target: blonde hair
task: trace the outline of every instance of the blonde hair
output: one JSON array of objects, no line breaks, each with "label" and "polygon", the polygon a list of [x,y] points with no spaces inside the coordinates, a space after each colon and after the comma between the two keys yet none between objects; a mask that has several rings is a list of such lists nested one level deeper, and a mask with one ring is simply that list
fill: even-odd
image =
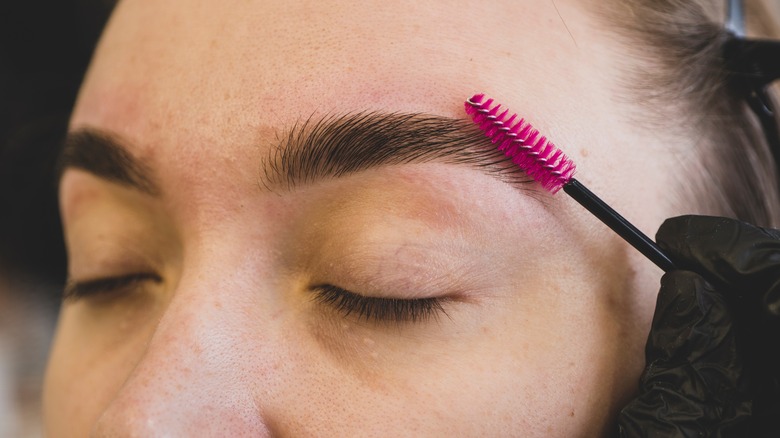
[{"label": "blonde hair", "polygon": [[[610,2],[599,2],[600,15],[612,28],[616,28],[636,62],[630,62],[626,72],[628,86],[647,103],[643,108],[658,116],[651,123],[673,124],[670,129],[685,130],[698,140],[687,171],[680,174],[688,176],[692,170],[702,178],[688,178],[680,183],[680,205],[691,205],[692,197],[698,213],[723,215],[765,226],[780,227],[780,184],[777,167],[758,119],[749,107],[741,90],[730,77],[724,55],[724,45],[731,37],[725,27],[726,0],[614,0]],[[767,38],[780,38],[780,5],[770,6],[770,0],[745,0],[748,36]]]}]

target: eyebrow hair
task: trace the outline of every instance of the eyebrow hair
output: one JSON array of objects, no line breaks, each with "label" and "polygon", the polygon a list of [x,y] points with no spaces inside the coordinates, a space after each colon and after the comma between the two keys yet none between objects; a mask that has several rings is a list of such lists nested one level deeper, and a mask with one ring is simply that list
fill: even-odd
[{"label": "eyebrow hair", "polygon": [[311,118],[295,125],[279,138],[276,147],[272,148],[262,164],[262,184],[271,191],[276,185],[288,189],[327,178],[337,178],[378,166],[433,162],[467,165],[510,183],[523,183],[532,181],[486,138],[476,126],[465,120],[420,113],[392,113],[369,112],[343,115],[331,115],[318,119]]},{"label": "eyebrow hair", "polygon": [[[493,145],[473,124],[465,120],[420,113],[361,112],[343,115],[331,115],[316,119],[312,117],[296,124],[277,137],[277,141],[262,162],[260,176],[261,185],[272,192],[276,187],[289,190],[297,186],[310,184],[323,179],[341,177],[379,166],[434,162],[466,165],[513,185],[531,182],[530,178]],[[102,178],[151,195],[159,195],[161,190],[154,180],[152,171],[147,165],[130,154],[119,137],[97,129],[87,128],[68,133],[58,161],[58,180],[67,168],[79,168]]]},{"label": "eyebrow hair", "polygon": [[80,129],[67,134],[58,159],[57,168],[57,181],[60,181],[65,170],[69,168],[77,168],[91,173],[102,178],[156,197],[162,192],[154,180],[152,171],[147,165],[130,154],[127,149],[117,137],[95,129]]}]

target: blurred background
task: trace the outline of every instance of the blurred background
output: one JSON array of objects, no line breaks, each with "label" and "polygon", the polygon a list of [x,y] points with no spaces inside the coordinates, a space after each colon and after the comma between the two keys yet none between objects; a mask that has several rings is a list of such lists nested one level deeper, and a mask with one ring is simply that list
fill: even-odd
[{"label": "blurred background", "polygon": [[0,5],[0,437],[41,436],[40,409],[40,390],[47,352],[55,324],[66,267],[56,196],[54,168],[58,151],[80,83],[100,33],[116,0],[1,0]]}]

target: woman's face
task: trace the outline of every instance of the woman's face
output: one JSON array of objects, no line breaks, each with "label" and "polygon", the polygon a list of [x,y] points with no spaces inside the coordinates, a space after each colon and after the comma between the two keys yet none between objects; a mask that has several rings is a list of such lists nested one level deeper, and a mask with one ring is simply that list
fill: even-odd
[{"label": "woman's face", "polygon": [[[634,389],[660,272],[565,195],[551,196],[534,184],[521,184],[446,158],[390,164],[378,139],[394,140],[408,156],[432,146],[437,134],[411,130],[403,115],[420,112],[446,126],[450,119],[465,119],[461,102],[476,92],[486,92],[530,120],[565,150],[580,167],[580,179],[641,228],[651,233],[672,210],[667,207],[665,182],[673,167],[661,150],[668,140],[635,127],[632,104],[621,94],[623,51],[578,0],[506,2],[334,1],[192,1],[128,0],[120,3],[99,47],[72,118],[71,165],[61,179],[61,203],[74,292],[86,295],[65,301],[47,375],[45,394],[46,425],[49,435],[220,436],[593,436],[608,429],[612,416]],[[455,136],[474,150],[490,148],[459,128]],[[340,164],[358,170],[333,175]]]}]

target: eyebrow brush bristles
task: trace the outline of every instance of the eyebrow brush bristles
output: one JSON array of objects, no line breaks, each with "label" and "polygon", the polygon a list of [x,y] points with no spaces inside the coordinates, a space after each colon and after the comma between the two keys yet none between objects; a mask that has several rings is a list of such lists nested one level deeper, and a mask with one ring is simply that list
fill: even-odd
[{"label": "eyebrow brush bristles", "polygon": [[477,94],[465,102],[466,111],[485,134],[514,163],[554,195],[561,188],[569,195],[649,259],[666,272],[675,269],[673,262],[653,241],[573,177],[577,167],[568,157],[529,123],[515,114],[510,115],[508,110],[501,111],[501,105],[494,105],[493,99],[485,99],[484,94]]}]

